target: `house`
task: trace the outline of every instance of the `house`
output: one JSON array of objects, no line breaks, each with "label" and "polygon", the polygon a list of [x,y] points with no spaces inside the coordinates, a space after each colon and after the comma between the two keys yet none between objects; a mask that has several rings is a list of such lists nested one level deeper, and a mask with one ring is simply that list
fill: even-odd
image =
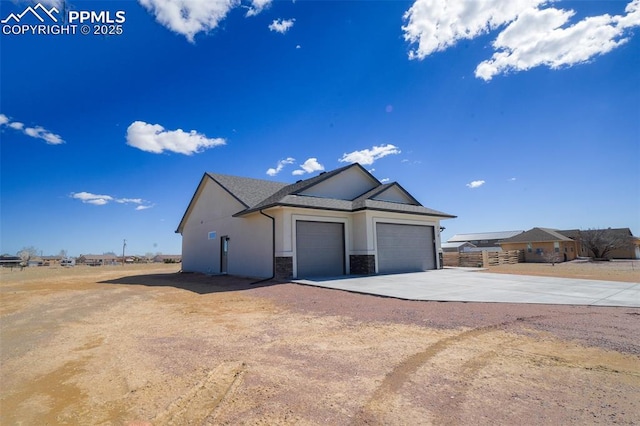
[{"label": "house", "polygon": [[590,230],[558,230],[547,228],[534,228],[523,233],[502,241],[500,244],[503,250],[524,250],[525,262],[549,262],[552,256],[556,262],[572,260],[580,256],[585,257],[594,257],[593,253],[581,241],[584,236],[590,233],[597,232],[606,240],[620,242],[626,240],[628,243],[609,252],[606,257],[614,259],[640,259],[640,239],[632,235],[630,228],[625,228]]},{"label": "house", "polygon": [[180,255],[168,255],[158,254],[153,257],[152,261],[155,263],[180,263],[181,261],[182,256]]},{"label": "house", "polygon": [[3,255],[1,256],[0,257],[0,266],[3,267],[8,267],[12,269],[14,267],[21,267],[23,262],[21,257],[15,256]]},{"label": "house", "polygon": [[293,184],[210,173],[204,174],[176,231],[182,235],[182,271],[216,274],[232,274],[259,277],[295,278],[418,271],[440,268],[438,253],[440,242],[440,220],[456,217],[423,206],[398,183],[382,183],[360,165],[355,163]]},{"label": "house", "polygon": [[503,240],[499,243],[503,250],[522,250],[524,253],[524,261],[528,263],[542,263],[554,261],[558,262],[572,260],[578,257],[578,244],[575,240],[564,235],[560,231],[548,228],[542,228],[536,227],[527,231]]},{"label": "house", "polygon": [[84,264],[90,266],[115,265],[118,261],[117,255],[109,254],[96,255],[90,254],[82,255],[78,257],[76,262],[79,264]]},{"label": "house", "polygon": [[441,244],[442,251],[446,253],[448,252],[457,253],[464,252],[477,247],[473,244],[465,241],[466,242],[447,242]]},{"label": "house", "polygon": [[474,233],[456,234],[447,241],[449,243],[461,243],[468,242],[478,249],[477,251],[483,250],[496,251],[500,250],[499,242],[505,239],[507,239],[524,232],[523,230],[518,230],[516,231],[504,231],[492,232]]},{"label": "house", "polygon": [[615,259],[640,259],[640,238],[634,236],[629,228],[606,228],[608,229],[582,230],[575,229],[571,230],[560,230],[559,233],[572,239],[578,243],[578,248],[579,256],[588,257],[594,257],[594,253],[582,242],[582,237],[587,237],[594,232],[599,234],[600,238],[621,246],[610,251],[607,255],[608,258]]}]

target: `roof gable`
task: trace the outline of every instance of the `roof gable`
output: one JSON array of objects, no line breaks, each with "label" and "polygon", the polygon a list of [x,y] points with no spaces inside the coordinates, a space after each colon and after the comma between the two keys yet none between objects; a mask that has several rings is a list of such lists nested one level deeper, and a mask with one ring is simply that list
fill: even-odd
[{"label": "roof gable", "polygon": [[209,173],[205,173],[202,178],[177,228],[176,233],[181,233],[188,218],[204,189],[208,183],[213,183],[218,185],[239,203],[241,210],[251,207],[265,198],[274,192],[287,185],[283,183],[256,179]]},{"label": "roof gable", "polygon": [[362,167],[359,164],[355,163],[343,168],[334,173],[308,185],[303,189],[295,192],[296,195],[309,196],[342,200],[352,200],[365,193],[379,186],[380,182]]},{"label": "roof gable", "polygon": [[374,200],[391,202],[395,203],[417,205],[422,205],[401,186],[398,183],[394,182],[385,185],[381,185],[380,190],[368,198]]},{"label": "roof gable", "polygon": [[511,243],[542,242],[565,241],[573,241],[572,239],[563,235],[556,230],[548,228],[539,228],[537,227],[525,232],[504,240],[500,243]]}]

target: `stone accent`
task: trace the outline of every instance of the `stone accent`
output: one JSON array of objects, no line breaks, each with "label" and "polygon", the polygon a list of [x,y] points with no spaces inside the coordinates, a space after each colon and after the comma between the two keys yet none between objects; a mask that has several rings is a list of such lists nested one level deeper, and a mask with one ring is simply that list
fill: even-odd
[{"label": "stone accent", "polygon": [[350,273],[356,275],[370,275],[375,274],[375,255],[349,255],[350,263]]},{"label": "stone accent", "polygon": [[276,279],[291,279],[293,276],[293,257],[276,257],[275,260],[275,275],[274,273]]}]

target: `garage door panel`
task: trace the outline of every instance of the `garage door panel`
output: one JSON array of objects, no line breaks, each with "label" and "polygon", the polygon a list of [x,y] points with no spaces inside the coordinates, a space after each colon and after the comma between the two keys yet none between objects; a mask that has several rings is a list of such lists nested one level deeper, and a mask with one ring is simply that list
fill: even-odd
[{"label": "garage door panel", "polygon": [[432,226],[411,225],[384,223],[376,223],[376,230],[377,238],[378,272],[383,273],[406,272],[422,271],[435,269],[434,230]]},{"label": "garage door panel", "polygon": [[344,225],[341,223],[330,222],[296,221],[296,244],[297,266],[297,275],[299,278],[303,277],[334,276],[345,274],[344,265]]}]

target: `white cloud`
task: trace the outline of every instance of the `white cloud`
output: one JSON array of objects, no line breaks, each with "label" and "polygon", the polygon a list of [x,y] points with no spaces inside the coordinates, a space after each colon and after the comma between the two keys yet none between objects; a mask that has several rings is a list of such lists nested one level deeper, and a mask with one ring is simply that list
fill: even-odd
[{"label": "white cloud", "polygon": [[30,127],[25,127],[23,123],[15,121],[11,121],[6,115],[0,113],[0,127],[5,125],[15,130],[21,131],[26,135],[35,138],[42,139],[48,144],[52,145],[56,145],[63,144],[64,140],[60,136],[49,131],[40,126]]},{"label": "white cloud", "polygon": [[477,181],[473,181],[465,185],[468,187],[472,189],[477,188],[485,184],[485,181],[483,180],[475,180]]},{"label": "white cloud", "polygon": [[101,206],[113,202],[119,204],[137,204],[136,210],[141,210],[153,207],[153,205],[144,205],[145,201],[140,198],[119,198],[111,196],[112,195],[95,194],[88,192],[80,192],[76,193],[70,193],[71,198],[80,200],[83,203]]},{"label": "white cloud", "polygon": [[113,200],[113,197],[106,195],[100,195],[87,192],[81,192],[77,193],[72,193],[70,198],[78,199],[85,203],[97,205],[104,205]]},{"label": "white cloud", "polygon": [[390,181],[390,179],[388,178],[384,178],[379,181],[382,183],[386,183]]},{"label": "white cloud", "polygon": [[338,161],[340,162],[359,163],[362,165],[371,165],[375,161],[388,155],[397,154],[401,153],[399,148],[391,144],[374,146],[370,149],[366,149],[349,153],[345,153]]},{"label": "white cloud", "polygon": [[284,167],[286,165],[295,163],[295,159],[291,157],[286,158],[286,159],[278,161],[276,168],[269,168],[266,173],[266,174],[270,176],[274,176],[278,174]]},{"label": "white cloud", "polygon": [[285,19],[277,19],[272,22],[268,27],[271,31],[275,31],[282,34],[286,33],[290,28],[294,25],[295,19],[283,20]]},{"label": "white cloud", "polygon": [[517,180],[516,177],[510,177],[512,178],[509,179],[507,180],[512,182]]},{"label": "white cloud", "polygon": [[226,143],[225,139],[221,138],[208,138],[204,135],[200,134],[193,130],[187,133],[180,129],[170,131],[164,129],[160,124],[150,124],[140,121],[135,121],[127,128],[127,144],[147,152],[158,153],[169,151],[186,155],[190,155],[201,152],[205,149],[212,148]]},{"label": "white cloud", "polygon": [[472,39],[515,19],[523,11],[530,7],[536,7],[546,0],[509,0],[475,1],[425,0],[416,0],[404,16],[406,23],[402,28],[405,33],[404,38],[412,44],[417,43],[417,47],[409,52],[410,58],[415,59],[423,59],[434,52],[444,50],[454,45],[459,41],[465,39]]},{"label": "white cloud", "polygon": [[406,41],[415,46],[409,53],[410,59],[423,59],[435,52],[444,50],[465,39],[471,39],[503,27],[492,44],[494,51],[491,59],[483,61],[476,67],[475,76],[487,81],[499,74],[526,70],[543,65],[555,69],[586,62],[599,55],[607,53],[626,42],[626,29],[640,25],[640,0],[632,0],[625,9],[626,14],[621,16],[600,15],[586,18],[570,26],[565,26],[576,13],[571,10],[562,10],[551,7],[543,8],[550,1],[538,0],[449,1],[445,0],[416,0],[404,16],[406,24],[402,27]]},{"label": "white cloud", "polygon": [[158,22],[169,29],[177,33],[185,36],[193,44],[195,35],[200,32],[207,32],[214,29],[218,26],[219,22],[223,20],[231,9],[239,5],[239,0],[138,0],[140,4],[153,14]]},{"label": "white cloud", "polygon": [[321,171],[325,170],[324,166],[317,161],[317,158],[309,158],[301,165],[299,169],[292,172],[293,175],[302,175],[306,173],[311,173],[315,171]]},{"label": "white cloud", "polygon": [[272,2],[272,0],[252,0],[251,3],[251,7],[249,7],[247,12],[246,15],[248,17],[257,15],[270,5]]}]

